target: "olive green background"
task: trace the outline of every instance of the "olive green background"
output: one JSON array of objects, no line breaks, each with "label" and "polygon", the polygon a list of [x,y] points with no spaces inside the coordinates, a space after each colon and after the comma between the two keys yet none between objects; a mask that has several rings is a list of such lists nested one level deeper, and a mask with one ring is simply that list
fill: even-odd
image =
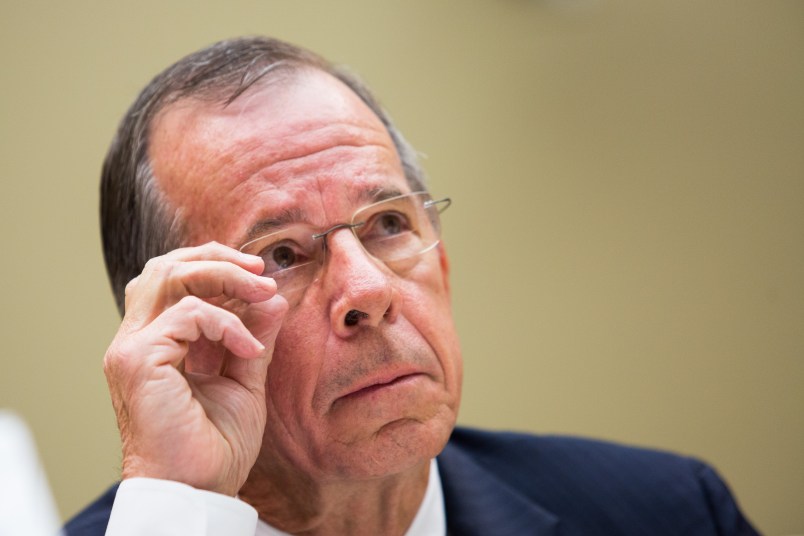
[{"label": "olive green background", "polygon": [[0,221],[2,225],[0,407],[15,409],[31,424],[63,517],[69,517],[119,476],[118,440],[100,363],[118,322],[102,264],[97,221],[97,179],[101,160],[121,114],[150,77],[180,56],[219,39],[242,34],[268,34],[302,44],[355,69],[375,89],[410,140],[424,153],[433,193],[453,196],[454,205],[445,215],[445,240],[452,260],[455,315],[464,350],[466,380],[460,421],[468,425],[592,436],[682,452],[713,462],[730,484],[747,514],[768,534],[804,533],[804,92],[804,1],[487,0],[447,1],[109,1],[40,2],[3,0],[0,6],[0,176]]}]

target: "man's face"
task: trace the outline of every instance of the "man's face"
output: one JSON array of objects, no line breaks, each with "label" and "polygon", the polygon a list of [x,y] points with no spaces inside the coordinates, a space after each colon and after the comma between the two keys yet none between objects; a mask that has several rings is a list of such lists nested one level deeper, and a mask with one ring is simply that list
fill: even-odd
[{"label": "man's face", "polygon": [[[425,253],[413,267],[400,276],[365,253],[352,232],[345,228],[329,235],[327,257],[319,275],[285,317],[267,377],[268,420],[260,462],[268,467],[293,467],[317,479],[360,478],[396,473],[436,456],[445,443],[454,424],[459,404],[462,364],[450,307],[447,258],[443,246]],[[188,223],[190,245],[215,240],[238,249],[269,219],[309,224],[323,230],[350,220],[355,210],[371,202],[378,193],[410,192],[396,150],[384,126],[368,107],[341,82],[320,71],[304,70],[285,80],[252,88],[227,107],[187,100],[170,106],[152,126],[150,153],[153,170],[169,201]],[[352,309],[368,314],[356,326],[345,323],[345,315]]]}]

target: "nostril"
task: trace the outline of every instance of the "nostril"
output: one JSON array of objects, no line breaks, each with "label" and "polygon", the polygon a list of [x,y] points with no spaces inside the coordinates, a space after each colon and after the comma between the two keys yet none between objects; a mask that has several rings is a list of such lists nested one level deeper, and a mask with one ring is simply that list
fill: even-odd
[{"label": "nostril", "polygon": [[365,319],[370,316],[366,313],[355,309],[351,309],[346,313],[344,322],[346,326],[354,326],[358,324],[361,319]]}]

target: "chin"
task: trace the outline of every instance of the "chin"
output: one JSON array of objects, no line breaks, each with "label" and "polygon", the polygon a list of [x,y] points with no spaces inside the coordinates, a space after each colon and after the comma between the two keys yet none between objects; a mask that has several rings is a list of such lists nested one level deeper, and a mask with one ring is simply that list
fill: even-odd
[{"label": "chin", "polygon": [[325,472],[338,479],[370,479],[386,477],[406,472],[428,462],[443,450],[455,424],[455,415],[439,415],[425,421],[409,419],[399,419],[388,423],[377,429],[364,434],[358,441],[330,445],[323,459],[326,466]]}]

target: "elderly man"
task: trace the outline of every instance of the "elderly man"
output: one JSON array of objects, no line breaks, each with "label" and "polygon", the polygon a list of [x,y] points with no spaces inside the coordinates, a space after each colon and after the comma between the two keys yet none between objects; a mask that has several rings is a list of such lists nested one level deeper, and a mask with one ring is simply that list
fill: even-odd
[{"label": "elderly man", "polygon": [[580,440],[454,430],[461,392],[461,354],[451,315],[448,258],[440,237],[439,215],[450,201],[427,194],[415,155],[363,85],[310,52],[272,39],[250,38],[222,42],[185,58],[155,78],[126,114],[105,163],[101,186],[104,257],[124,320],[105,357],[105,368],[122,438],[122,481],[67,525],[68,534],[109,534],[385,534],[755,534],[712,469],[696,461],[671,455]]}]

